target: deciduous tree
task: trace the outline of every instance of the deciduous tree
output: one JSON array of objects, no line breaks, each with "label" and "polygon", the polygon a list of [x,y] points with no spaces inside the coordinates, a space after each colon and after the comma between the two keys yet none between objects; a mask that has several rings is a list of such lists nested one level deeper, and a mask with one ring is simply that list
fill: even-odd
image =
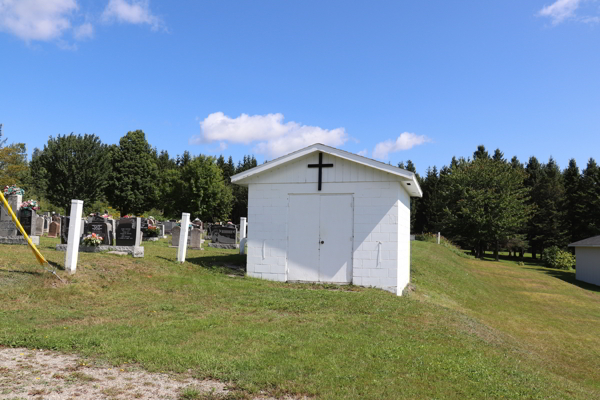
[{"label": "deciduous tree", "polygon": [[99,136],[86,134],[82,136],[72,134],[60,136],[59,134],[56,138],[50,137],[47,143],[41,151],[35,151],[30,164],[31,174],[35,184],[47,199],[53,204],[63,208],[69,213],[72,199],[84,200],[84,204],[93,202],[103,197],[108,181],[108,176],[111,170],[110,156],[106,145],[101,142]]}]

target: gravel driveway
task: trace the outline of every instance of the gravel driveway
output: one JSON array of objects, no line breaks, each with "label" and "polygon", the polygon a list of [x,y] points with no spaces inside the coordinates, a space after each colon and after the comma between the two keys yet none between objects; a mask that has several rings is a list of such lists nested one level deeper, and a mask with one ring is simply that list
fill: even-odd
[{"label": "gravel driveway", "polygon": [[183,375],[172,375],[164,373],[149,373],[135,366],[125,364],[118,367],[94,364],[88,365],[89,360],[71,355],[66,355],[51,351],[20,348],[0,348],[0,399],[34,399],[38,400],[69,399],[85,400],[92,399],[147,399],[212,398],[216,399],[229,397],[225,384],[215,381],[199,380]]}]

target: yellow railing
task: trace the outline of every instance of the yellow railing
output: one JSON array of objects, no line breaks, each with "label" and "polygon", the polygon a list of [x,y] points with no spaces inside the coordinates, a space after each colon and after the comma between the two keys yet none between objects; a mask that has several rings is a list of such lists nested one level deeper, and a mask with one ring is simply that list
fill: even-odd
[{"label": "yellow railing", "polygon": [[46,260],[33,243],[30,237],[26,233],[24,229],[18,220],[4,196],[0,190],[0,198],[4,206],[7,211],[11,216],[16,225],[28,243],[38,261],[42,266],[48,262]]}]

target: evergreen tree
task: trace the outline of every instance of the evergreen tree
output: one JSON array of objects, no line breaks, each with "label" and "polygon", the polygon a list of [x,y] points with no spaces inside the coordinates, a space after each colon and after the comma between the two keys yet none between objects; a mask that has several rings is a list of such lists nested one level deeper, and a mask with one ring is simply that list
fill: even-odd
[{"label": "evergreen tree", "polygon": [[563,172],[563,178],[565,193],[565,205],[566,213],[565,218],[567,233],[568,231],[569,242],[573,242],[586,238],[580,236],[580,216],[578,212],[578,207],[580,199],[580,189],[581,173],[575,159],[570,159],[568,167]]},{"label": "evergreen tree", "polygon": [[542,167],[537,158],[532,156],[529,160],[525,168],[526,178],[523,185],[530,190],[530,198],[529,203],[532,208],[533,212],[532,218],[529,221],[527,228],[527,240],[530,246],[530,250],[534,259],[536,259],[536,255],[541,253],[542,244],[539,238],[544,234],[538,229],[543,223],[541,216],[538,212],[539,206],[543,201],[542,194],[540,188],[540,184],[542,172]]},{"label": "evergreen tree", "polygon": [[543,166],[541,178],[537,191],[539,198],[536,223],[539,223],[538,230],[540,234],[538,238],[542,246],[541,251],[546,248],[554,246],[565,247],[568,243],[568,233],[566,227],[565,192],[563,178],[562,174],[554,159],[551,156],[548,163]]},{"label": "evergreen tree", "polygon": [[523,164],[520,162],[516,156],[513,156],[510,163],[511,163],[511,165],[514,169],[523,170],[524,170]]},{"label": "evergreen tree", "polygon": [[441,178],[438,174],[437,166],[427,168],[426,176],[419,182],[424,196],[418,200],[414,226],[414,232],[437,232],[442,228],[443,208],[443,202],[440,189],[441,183]]},{"label": "evergreen tree", "polygon": [[577,233],[580,237],[585,238],[600,235],[600,169],[593,158],[590,158],[586,167],[583,171],[580,184],[580,196],[579,203],[577,207],[577,214],[581,224]]},{"label": "evergreen tree", "polygon": [[445,228],[451,237],[458,242],[473,249],[477,257],[483,257],[484,251],[488,244],[492,244],[497,250],[500,243],[506,240],[520,231],[526,222],[530,211],[526,203],[529,191],[522,186],[525,175],[512,168],[509,164],[478,155],[475,160],[469,163],[461,163],[456,167],[448,170],[443,179],[446,186],[444,196],[444,201],[446,205],[444,219]]},{"label": "evergreen tree", "polygon": [[[231,217],[232,222],[239,223],[241,217],[247,217],[248,209],[248,188],[238,185],[232,184],[232,189],[234,198],[233,203],[233,207]],[[252,168],[257,166],[257,162],[254,156],[245,155],[242,161],[238,162],[238,166],[235,170],[235,174],[238,174]]]},{"label": "evergreen tree", "polygon": [[110,204],[124,215],[132,213],[137,215],[142,214],[155,206],[158,199],[158,170],[156,162],[156,157],[142,130],[137,130],[129,132],[120,139],[119,145],[112,148],[112,172],[109,177],[109,186],[106,193]]},{"label": "evergreen tree", "polygon": [[484,158],[489,159],[490,157],[487,151],[486,150],[484,145],[480,145],[476,148],[478,149],[473,153],[473,160]]},{"label": "evergreen tree", "polygon": [[492,159],[496,161],[500,161],[504,162],[506,161],[504,158],[504,153],[500,151],[499,147],[498,149],[496,149],[493,156],[492,155]]},{"label": "evergreen tree", "polygon": [[104,199],[104,191],[108,183],[108,177],[111,171],[110,153],[108,147],[102,143],[97,135],[76,135],[72,134],[63,136],[59,135],[55,138],[51,137],[42,151],[36,150],[30,164],[32,178],[40,192],[53,204],[65,209],[70,214],[71,199],[83,200],[84,204]]}]

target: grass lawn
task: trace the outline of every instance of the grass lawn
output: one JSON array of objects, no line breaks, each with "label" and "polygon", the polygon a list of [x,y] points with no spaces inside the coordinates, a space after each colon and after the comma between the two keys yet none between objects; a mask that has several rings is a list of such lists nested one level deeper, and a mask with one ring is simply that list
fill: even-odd
[{"label": "grass lawn", "polygon": [[[263,390],[275,396],[289,394],[328,399],[461,399],[501,398],[521,399],[600,399],[600,287],[575,284],[572,272],[550,271],[536,265],[519,266],[512,262],[493,262],[461,258],[442,246],[423,242],[412,242],[412,279],[416,290],[403,298],[377,289],[277,283],[243,277],[245,258],[225,249],[188,250],[187,262],[181,266],[175,262],[177,249],[168,247],[168,239],[157,242],[144,242],[146,256],[142,259],[106,254],[80,253],[77,274],[70,276],[58,271],[69,282],[66,286],[34,264],[35,259],[27,246],[0,246],[0,345],[55,349],[100,359],[116,364],[137,363],[150,371],[192,372],[198,378],[213,378],[232,383],[241,397]],[[55,239],[41,238],[41,251],[50,261],[63,265],[64,253],[54,251]]]}]

